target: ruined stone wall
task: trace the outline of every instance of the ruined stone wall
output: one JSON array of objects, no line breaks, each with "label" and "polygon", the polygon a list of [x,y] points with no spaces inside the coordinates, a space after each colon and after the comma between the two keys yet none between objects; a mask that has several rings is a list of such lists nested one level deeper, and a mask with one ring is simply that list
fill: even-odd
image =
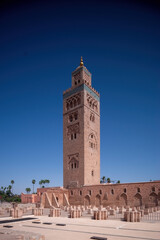
[{"label": "ruined stone wall", "polygon": [[43,207],[48,207],[52,206],[56,207],[61,206],[67,206],[66,199],[68,200],[69,194],[68,190],[60,187],[56,187],[54,188],[38,188],[37,191],[38,196],[40,196],[40,197],[37,202],[40,203],[42,203]]}]

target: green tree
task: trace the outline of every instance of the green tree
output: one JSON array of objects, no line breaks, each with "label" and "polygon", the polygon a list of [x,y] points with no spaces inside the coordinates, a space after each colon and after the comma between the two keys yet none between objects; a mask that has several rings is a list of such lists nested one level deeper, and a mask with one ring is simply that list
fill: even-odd
[{"label": "green tree", "polygon": [[106,181],[106,177],[104,175],[101,179],[100,183],[105,183]]},{"label": "green tree", "polygon": [[14,180],[11,180],[12,188],[12,194],[13,192],[13,184],[15,183]]},{"label": "green tree", "polygon": [[109,178],[107,178],[107,183],[111,183],[111,179]]},{"label": "green tree", "polygon": [[36,180],[34,179],[32,180],[33,188],[33,194],[34,192],[34,185],[36,182]]},{"label": "green tree", "polygon": [[47,179],[43,180],[43,179],[39,181],[40,188],[42,184],[42,188],[47,187],[45,186],[47,183],[47,186],[50,182],[51,181]]},{"label": "green tree", "polygon": [[42,188],[45,188],[45,180],[41,180],[43,185],[42,184]]},{"label": "green tree", "polygon": [[13,196],[12,191],[11,193],[12,186],[10,185],[6,188],[5,197],[9,197]]},{"label": "green tree", "polygon": [[30,194],[31,190],[30,188],[26,188],[25,190],[28,194],[29,192]]},{"label": "green tree", "polygon": [[50,180],[46,179],[44,181],[46,185],[47,183],[47,188],[50,182]]},{"label": "green tree", "polygon": [[43,182],[43,180],[40,180],[39,182],[40,188]]},{"label": "green tree", "polygon": [[45,179],[44,181],[43,179],[39,181],[39,183],[40,187],[44,188],[44,185],[42,184],[45,184]]},{"label": "green tree", "polygon": [[118,185],[120,182],[120,180],[118,180],[117,183]]}]

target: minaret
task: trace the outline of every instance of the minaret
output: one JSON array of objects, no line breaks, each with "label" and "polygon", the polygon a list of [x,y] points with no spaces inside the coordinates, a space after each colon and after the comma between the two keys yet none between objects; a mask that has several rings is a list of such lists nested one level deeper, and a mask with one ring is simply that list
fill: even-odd
[{"label": "minaret", "polygon": [[79,187],[85,185],[91,185],[100,183],[100,97],[98,92],[92,87],[91,82],[91,74],[84,65],[82,57],[81,56],[80,66],[75,69],[72,73],[72,87],[63,93],[63,184],[65,188],[74,187]]}]

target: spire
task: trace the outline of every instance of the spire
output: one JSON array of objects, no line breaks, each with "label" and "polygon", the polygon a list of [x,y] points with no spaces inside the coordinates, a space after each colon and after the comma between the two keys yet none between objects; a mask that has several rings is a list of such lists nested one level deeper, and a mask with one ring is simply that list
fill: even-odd
[{"label": "spire", "polygon": [[82,55],[81,58],[80,66],[83,66],[84,65]]}]

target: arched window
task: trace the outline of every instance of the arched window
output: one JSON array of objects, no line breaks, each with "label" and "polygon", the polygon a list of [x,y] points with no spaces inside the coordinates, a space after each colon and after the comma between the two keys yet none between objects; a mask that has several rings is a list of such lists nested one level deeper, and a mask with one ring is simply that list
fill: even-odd
[{"label": "arched window", "polygon": [[80,98],[77,99],[77,103],[79,106],[80,102]]},{"label": "arched window", "polygon": [[137,192],[140,192],[140,188],[137,188]]},{"label": "arched window", "polygon": [[74,115],[74,119],[77,120],[78,118],[78,114],[76,112]]},{"label": "arched window", "polygon": [[73,157],[70,161],[68,165],[69,167],[69,169],[73,170],[79,168],[79,161],[77,160]]},{"label": "arched window", "polygon": [[91,190],[88,191],[89,195],[91,195]]},{"label": "arched window", "polygon": [[77,101],[75,99],[74,102],[74,107],[77,105]]},{"label": "arched window", "polygon": [[152,187],[152,192],[155,192],[155,187]]},{"label": "arched window", "polygon": [[73,134],[71,134],[71,140],[73,140]]},{"label": "arched window", "polygon": [[102,190],[100,188],[99,193],[102,194]]},{"label": "arched window", "polygon": [[114,195],[114,191],[115,190],[111,189],[111,194]]},{"label": "arched window", "polygon": [[73,120],[73,118],[71,114],[69,117],[69,121],[72,122]]},{"label": "arched window", "polygon": [[96,139],[93,133],[92,132],[89,136],[89,147],[93,148],[91,149],[96,149],[97,144],[96,143]]},{"label": "arched window", "polygon": [[94,171],[92,169],[91,174],[93,177],[94,175]]},{"label": "arched window", "polygon": [[66,105],[66,109],[69,110],[69,103],[67,101]]},{"label": "arched window", "polygon": [[125,189],[127,188],[124,188],[124,192],[125,194],[127,190]]}]

